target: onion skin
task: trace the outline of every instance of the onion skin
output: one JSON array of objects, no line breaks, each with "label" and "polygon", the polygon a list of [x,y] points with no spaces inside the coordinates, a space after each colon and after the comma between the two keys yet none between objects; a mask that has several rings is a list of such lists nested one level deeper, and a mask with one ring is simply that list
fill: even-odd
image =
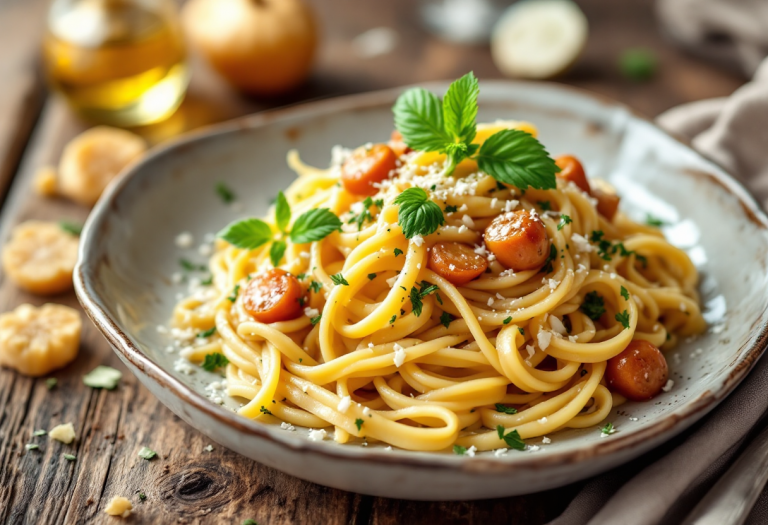
[{"label": "onion skin", "polygon": [[317,45],[317,30],[313,14],[302,0],[189,0],[182,12],[182,21],[185,31],[193,46],[198,49],[212,67],[234,87],[248,94],[263,96],[274,96],[290,90],[305,81],[310,72]]}]

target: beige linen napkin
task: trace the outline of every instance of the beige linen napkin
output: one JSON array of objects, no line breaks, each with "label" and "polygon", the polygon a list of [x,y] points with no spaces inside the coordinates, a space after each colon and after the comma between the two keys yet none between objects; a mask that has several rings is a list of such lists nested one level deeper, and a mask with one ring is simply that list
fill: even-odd
[{"label": "beige linen napkin", "polygon": [[768,0],[658,0],[656,5],[658,17],[663,30],[675,40],[691,51],[732,68],[741,70],[747,77],[751,77],[764,57],[768,54]]},{"label": "beige linen napkin", "polygon": [[[765,417],[768,412],[768,358],[763,358],[736,391],[708,416],[682,436],[631,463],[589,480],[563,514],[549,525],[663,525],[680,523],[732,463],[737,454],[755,433],[765,425]],[[668,131],[689,139],[696,149],[737,177],[752,191],[764,208],[768,206],[768,58],[758,68],[754,79],[727,98],[691,103],[671,110],[658,117],[657,122]],[[749,518],[748,524],[768,524],[768,491],[764,491]],[[703,4],[716,3],[703,0]]]}]

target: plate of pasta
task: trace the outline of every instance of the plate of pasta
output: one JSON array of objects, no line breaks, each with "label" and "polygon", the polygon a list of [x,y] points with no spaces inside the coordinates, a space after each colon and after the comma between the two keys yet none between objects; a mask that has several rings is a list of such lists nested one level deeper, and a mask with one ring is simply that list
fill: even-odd
[{"label": "plate of pasta", "polygon": [[175,413],[217,442],[261,462],[310,481],[362,493],[410,499],[477,499],[535,492],[585,478],[632,459],[690,426],[730,393],[766,349],[766,218],[746,191],[719,168],[624,107],[556,84],[480,82],[470,73],[456,81],[329,100],[250,117],[193,134],[152,153],[115,183],[96,207],[85,228],[75,280],[79,300],[129,368]]}]

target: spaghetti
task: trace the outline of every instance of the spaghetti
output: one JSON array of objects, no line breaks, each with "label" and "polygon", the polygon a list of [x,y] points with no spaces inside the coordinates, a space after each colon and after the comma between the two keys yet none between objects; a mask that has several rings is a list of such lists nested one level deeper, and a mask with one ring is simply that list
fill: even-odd
[{"label": "spaghetti", "polygon": [[[277,266],[300,284],[294,318],[262,323],[253,316],[251,281],[273,268],[274,248],[267,244],[254,249],[239,248],[220,239],[210,262],[213,291],[205,299],[195,296],[180,301],[172,318],[177,328],[210,334],[184,354],[195,363],[220,352],[226,359],[227,394],[246,400],[238,412],[245,417],[271,423],[331,430],[337,443],[379,441],[402,449],[430,451],[524,448],[524,440],[566,429],[598,426],[625,397],[611,390],[605,369],[634,341],[646,341],[664,350],[674,347],[679,337],[700,333],[705,328],[696,291],[698,272],[685,253],[667,242],[657,228],[636,223],[619,211],[611,219],[598,211],[603,202],[561,175],[555,189],[517,189],[482,172],[471,158],[459,161],[452,176],[444,176],[445,154],[408,151],[402,144],[390,143],[397,156],[394,170],[374,186],[370,198],[349,192],[341,181],[345,164],[356,152],[337,150],[329,170],[303,165],[295,151],[287,159],[299,177],[284,193],[294,219],[269,217],[270,235],[283,238]],[[485,241],[488,227],[499,217],[520,212],[541,223],[549,241],[545,264],[533,269],[513,270],[502,264]],[[396,200],[408,188],[421,188],[444,213],[443,223],[430,235],[405,237]],[[485,265],[480,276],[458,285],[429,259],[437,243],[456,243],[469,248]],[[318,241],[298,244],[285,235],[298,214],[325,208],[341,219],[342,226]],[[508,122],[477,126],[477,145],[500,129],[522,129],[535,136],[536,130],[531,124]]]}]

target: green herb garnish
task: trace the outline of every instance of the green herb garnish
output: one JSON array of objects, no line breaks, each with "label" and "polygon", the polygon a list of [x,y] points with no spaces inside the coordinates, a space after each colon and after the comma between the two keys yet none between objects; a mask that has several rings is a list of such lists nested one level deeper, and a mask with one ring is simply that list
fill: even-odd
[{"label": "green herb garnish", "polygon": [[513,430],[510,432],[505,434],[505,429],[503,426],[499,425],[497,427],[497,432],[500,439],[503,439],[508,446],[513,449],[520,450],[525,450],[526,446],[524,441],[521,438],[517,430]]},{"label": "green herb garnish", "polygon": [[520,130],[501,130],[490,137],[480,146],[472,143],[476,133],[477,100],[479,92],[478,79],[471,72],[451,84],[442,102],[436,95],[422,88],[411,88],[399,97],[393,109],[396,129],[402,134],[404,142],[414,150],[439,152],[447,155],[448,161],[444,169],[445,175],[451,175],[458,164],[466,158],[474,158],[482,171],[489,174],[499,181],[524,189],[530,186],[540,189],[552,189],[556,187],[555,174],[558,168],[538,140],[529,134]]},{"label": "green herb garnish", "polygon": [[630,323],[630,319],[629,314],[627,310],[624,310],[623,312],[615,314],[615,320],[621,323],[624,328],[625,329],[629,329]]},{"label": "green herb garnish", "polygon": [[403,252],[403,251],[398,248],[395,248],[394,251],[394,256],[396,257],[404,253]]},{"label": "green herb garnish", "polygon": [[513,319],[511,315],[503,320],[503,324],[505,325],[509,324],[512,320]]},{"label": "green herb garnish", "polygon": [[444,211],[446,214],[450,213],[454,213],[458,211],[458,207],[454,205],[447,205],[444,210]]},{"label": "green herb garnish", "polygon": [[76,460],[76,456],[72,454],[66,454],[67,453],[63,454],[63,456],[66,460],[71,461],[72,461]]},{"label": "green herb garnish", "polygon": [[285,237],[289,238],[294,244],[303,244],[321,240],[341,227],[341,220],[327,208],[320,208],[307,211],[296,219],[289,233],[287,229],[291,218],[291,209],[284,195],[281,191],[275,202],[275,219],[278,229],[281,233],[281,238],[275,241],[271,227],[266,222],[256,218],[249,218],[233,222],[218,233],[219,237],[239,248],[253,250],[273,241],[278,245],[270,250],[270,257],[275,267],[279,262],[285,250]]},{"label": "green herb garnish", "polygon": [[203,264],[197,264],[193,263],[186,259],[181,258],[183,259],[179,259],[179,263],[182,268],[187,271],[203,271],[207,270],[207,266]]},{"label": "green herb garnish", "polygon": [[465,455],[467,451],[467,448],[459,445],[455,445],[454,444],[453,449],[454,454],[459,455]]},{"label": "green herb garnish", "polygon": [[227,298],[229,301],[234,303],[237,299],[239,292],[240,288],[240,284],[236,284],[229,296]]},{"label": "green herb garnish", "polygon": [[157,453],[154,451],[145,446],[146,447],[142,447],[138,453],[139,457],[146,460],[150,460],[156,457]]},{"label": "green herb garnish", "polygon": [[318,324],[321,320],[322,316],[322,314],[320,314],[316,316],[311,318],[310,321],[310,322],[313,326]]},{"label": "green herb garnish", "polygon": [[551,209],[551,205],[550,201],[538,201],[538,204],[543,211],[550,211]]},{"label": "green herb garnish", "polygon": [[621,286],[621,290],[620,291],[621,295],[625,300],[629,300],[629,293],[625,287],[623,286]]},{"label": "green herb garnish", "polygon": [[332,281],[335,285],[340,285],[349,286],[349,284],[343,276],[341,272],[337,274],[331,275],[330,277]]},{"label": "green herb garnish", "polygon": [[615,432],[614,426],[612,422],[609,422],[605,424],[605,426],[601,429],[601,433],[606,435],[610,435],[610,434]]},{"label": "green herb garnish", "polygon": [[115,389],[121,379],[122,374],[119,370],[106,366],[98,366],[83,377],[83,384],[92,388],[111,390]]},{"label": "green herb garnish", "polygon": [[317,281],[313,280],[310,283],[309,288],[311,291],[315,293],[319,293],[319,292],[322,287],[322,283],[321,283]]},{"label": "green herb garnish", "polygon": [[266,415],[273,415],[271,411],[262,405],[260,408],[260,412]]},{"label": "green herb garnish", "polygon": [[202,332],[198,333],[196,337],[199,338],[206,338],[210,337],[214,334],[216,333],[216,327],[215,326],[211,328]]},{"label": "green herb garnish", "polygon": [[358,432],[360,432],[363,424],[364,424],[364,420],[359,418],[355,420],[355,424],[358,430]]},{"label": "green herb garnish", "polygon": [[619,68],[622,74],[627,78],[636,82],[645,81],[653,77],[657,68],[657,59],[654,53],[648,49],[638,48],[626,49],[619,58]]},{"label": "green herb garnish", "polygon": [[58,380],[55,378],[47,378],[45,381],[46,386],[48,390],[51,390],[57,386]]},{"label": "green herb garnish", "polygon": [[440,323],[447,328],[449,328],[449,326],[453,319],[453,316],[447,312],[443,312],[441,315],[440,319]]},{"label": "green herb garnish", "polygon": [[83,225],[78,223],[76,223],[71,221],[63,220],[58,223],[60,228],[64,231],[74,236],[78,236],[82,233]]},{"label": "green herb garnish", "polygon": [[371,280],[375,279],[377,276],[377,274],[376,273],[372,273],[367,275],[368,279]]},{"label": "green herb garnish", "polygon": [[212,372],[219,368],[226,366],[230,361],[221,353],[216,352],[209,354],[205,355],[203,363],[201,365],[202,368],[207,371]]},{"label": "green herb garnish", "polygon": [[666,225],[667,223],[660,219],[655,217],[651,214],[647,214],[646,217],[646,224],[653,227],[661,227]]},{"label": "green herb garnish", "polygon": [[234,193],[226,184],[222,182],[218,182],[215,187],[215,191],[225,204],[229,204],[235,201],[236,197]]},{"label": "green herb garnish", "polygon": [[586,294],[584,302],[580,307],[581,311],[594,321],[598,320],[605,312],[604,298],[595,291],[593,291]]},{"label": "green herb garnish", "polygon": [[558,231],[562,230],[563,227],[568,224],[572,223],[572,220],[570,216],[566,215],[561,215],[561,217],[557,227]]},{"label": "green herb garnish", "polygon": [[510,414],[512,415],[518,413],[517,409],[513,407],[509,407],[505,405],[500,403],[495,403],[496,411],[501,413]]},{"label": "green herb garnish", "polygon": [[393,202],[399,205],[398,218],[398,223],[401,227],[406,238],[410,239],[417,235],[425,236],[434,233],[445,221],[443,213],[437,204],[430,200],[428,195],[423,189],[416,187],[405,189]]}]

